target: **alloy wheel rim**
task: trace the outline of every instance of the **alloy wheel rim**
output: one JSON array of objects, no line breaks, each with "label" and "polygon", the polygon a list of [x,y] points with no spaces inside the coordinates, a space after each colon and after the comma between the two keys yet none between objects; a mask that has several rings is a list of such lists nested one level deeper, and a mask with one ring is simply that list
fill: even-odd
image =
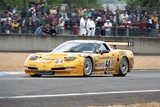
[{"label": "alloy wheel rim", "polygon": [[125,59],[121,62],[120,69],[121,67],[121,71],[124,75],[125,74],[128,72],[128,63]]},{"label": "alloy wheel rim", "polygon": [[85,63],[85,73],[86,75],[90,75],[90,74],[92,70],[92,66],[90,60],[87,60]]}]

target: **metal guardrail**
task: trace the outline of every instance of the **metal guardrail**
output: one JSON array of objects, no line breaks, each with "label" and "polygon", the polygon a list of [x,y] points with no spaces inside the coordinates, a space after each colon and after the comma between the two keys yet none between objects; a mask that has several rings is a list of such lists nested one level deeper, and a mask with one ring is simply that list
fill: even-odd
[{"label": "metal guardrail", "polygon": [[[160,37],[160,33],[159,30],[153,29],[149,29],[145,28],[147,29],[133,28],[114,28],[114,26],[111,30],[111,36],[110,34],[111,38],[113,36],[138,36],[142,37],[140,36],[145,37]],[[18,29],[17,33],[13,32],[15,33],[11,32],[7,34],[34,34],[34,33],[33,29],[37,29],[35,28],[31,29],[27,29],[28,32],[30,32],[30,33],[22,32],[25,31],[21,28],[19,29]],[[67,29],[66,30],[64,34],[65,35],[73,35],[73,33],[71,32],[74,32],[70,29],[71,30]],[[97,35],[97,34],[94,36],[103,36],[105,37],[105,35],[101,35],[100,33]],[[1,26],[0,26],[1,29],[3,27]],[[0,32],[1,33],[6,33],[4,32]],[[59,35],[58,31],[57,34],[58,35]]]}]

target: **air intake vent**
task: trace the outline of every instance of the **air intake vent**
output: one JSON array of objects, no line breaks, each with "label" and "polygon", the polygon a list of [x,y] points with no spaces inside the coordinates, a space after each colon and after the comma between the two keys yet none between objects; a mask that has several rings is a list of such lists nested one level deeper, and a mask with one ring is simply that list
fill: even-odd
[{"label": "air intake vent", "polygon": [[28,67],[28,69],[34,70],[38,70],[38,68],[34,67]]},{"label": "air intake vent", "polygon": [[60,67],[62,68],[53,68],[50,70],[65,70],[65,67]]}]

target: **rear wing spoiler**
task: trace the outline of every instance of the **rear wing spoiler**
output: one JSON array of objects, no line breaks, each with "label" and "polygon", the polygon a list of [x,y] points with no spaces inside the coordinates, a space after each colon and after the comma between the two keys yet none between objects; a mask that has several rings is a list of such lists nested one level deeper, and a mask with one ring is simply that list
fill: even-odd
[{"label": "rear wing spoiler", "polygon": [[109,45],[112,45],[116,50],[116,46],[130,46],[128,47],[134,46],[134,42],[105,42]]}]

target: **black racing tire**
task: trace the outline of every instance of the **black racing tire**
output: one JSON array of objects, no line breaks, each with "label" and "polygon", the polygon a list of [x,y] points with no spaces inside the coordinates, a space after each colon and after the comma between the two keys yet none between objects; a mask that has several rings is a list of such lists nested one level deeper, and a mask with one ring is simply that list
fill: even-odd
[{"label": "black racing tire", "polygon": [[90,58],[86,58],[84,62],[84,66],[83,70],[84,72],[84,76],[88,77],[89,76],[91,75],[93,70],[93,66],[92,62]]},{"label": "black racing tire", "polygon": [[120,61],[119,70],[119,74],[112,75],[115,76],[119,76],[123,77],[126,76],[127,72],[128,74],[129,68],[129,63],[127,58],[125,57],[123,57]]},{"label": "black racing tire", "polygon": [[36,74],[32,75],[29,76],[33,77],[39,77],[43,76],[39,74]]}]

